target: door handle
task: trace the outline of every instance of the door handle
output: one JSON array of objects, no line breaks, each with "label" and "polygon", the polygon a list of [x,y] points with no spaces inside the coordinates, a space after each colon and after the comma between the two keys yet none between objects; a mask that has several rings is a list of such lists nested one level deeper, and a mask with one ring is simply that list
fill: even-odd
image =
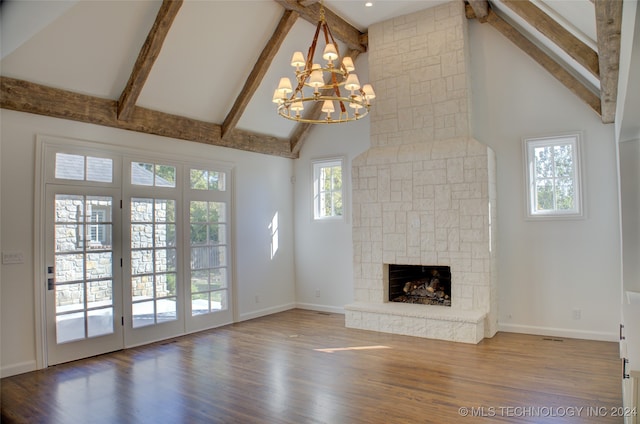
[{"label": "door handle", "polygon": [[623,364],[622,375],[623,379],[629,379],[631,374],[627,373],[627,365],[629,362],[630,361],[626,358],[623,358]]},{"label": "door handle", "polygon": [[47,269],[48,278],[47,279],[47,289],[50,290],[54,290],[55,286],[55,277],[51,275],[54,274],[54,266],[48,266]]}]

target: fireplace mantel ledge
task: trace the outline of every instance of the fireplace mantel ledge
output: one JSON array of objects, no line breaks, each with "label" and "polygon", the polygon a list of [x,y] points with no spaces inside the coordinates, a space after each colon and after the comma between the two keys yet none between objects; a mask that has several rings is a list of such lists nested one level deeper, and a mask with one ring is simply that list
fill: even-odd
[{"label": "fireplace mantel ledge", "polygon": [[476,324],[481,322],[487,317],[487,311],[481,310],[458,310],[453,307],[440,306],[434,305],[424,305],[388,302],[386,303],[376,303],[356,302],[351,304],[345,305],[344,310],[363,312],[375,313],[410,317],[425,318],[444,321],[472,323]]}]

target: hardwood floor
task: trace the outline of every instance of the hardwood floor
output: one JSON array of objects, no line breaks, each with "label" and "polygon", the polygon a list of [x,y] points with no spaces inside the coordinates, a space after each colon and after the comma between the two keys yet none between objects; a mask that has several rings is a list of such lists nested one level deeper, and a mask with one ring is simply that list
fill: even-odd
[{"label": "hardwood floor", "polygon": [[613,415],[621,405],[620,362],[616,343],[553,338],[501,332],[475,346],[344,328],[344,315],[298,310],[285,312],[176,339],[66,364],[1,380],[2,423],[332,423],[621,423],[622,419]]}]

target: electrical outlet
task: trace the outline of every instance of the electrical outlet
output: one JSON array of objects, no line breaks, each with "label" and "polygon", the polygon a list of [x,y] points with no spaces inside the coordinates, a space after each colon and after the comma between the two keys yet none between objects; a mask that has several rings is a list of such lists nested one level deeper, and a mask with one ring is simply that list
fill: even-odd
[{"label": "electrical outlet", "polygon": [[581,310],[579,309],[574,309],[572,313],[574,321],[575,320],[580,320],[581,318]]},{"label": "electrical outlet", "polygon": [[315,297],[318,298],[322,295],[321,294],[320,289],[316,289],[315,292]]},{"label": "electrical outlet", "polygon": [[255,295],[255,303],[260,303],[260,297],[257,295]]}]

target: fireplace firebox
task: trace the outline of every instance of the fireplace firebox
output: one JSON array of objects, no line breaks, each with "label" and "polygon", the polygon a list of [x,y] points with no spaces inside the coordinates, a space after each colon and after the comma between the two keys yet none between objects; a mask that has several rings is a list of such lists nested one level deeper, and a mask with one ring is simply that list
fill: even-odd
[{"label": "fireplace firebox", "polygon": [[449,266],[404,265],[394,264],[389,264],[388,278],[389,282],[389,301],[394,302],[433,305],[451,306],[451,272]]}]

